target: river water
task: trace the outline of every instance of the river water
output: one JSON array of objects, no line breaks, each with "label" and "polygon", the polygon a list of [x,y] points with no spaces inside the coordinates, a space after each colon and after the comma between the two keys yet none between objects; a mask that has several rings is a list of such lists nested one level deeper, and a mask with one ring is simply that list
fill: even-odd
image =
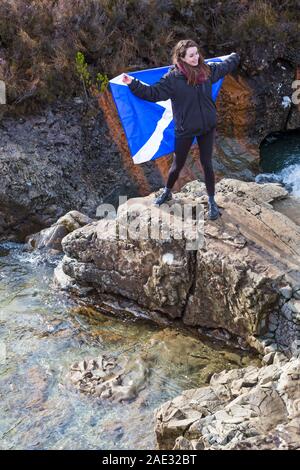
[{"label": "river water", "polygon": [[[7,449],[155,449],[154,410],[167,400],[179,395],[183,390],[205,385],[213,373],[258,362],[241,352],[229,351],[219,344],[204,342],[177,328],[162,327],[141,319],[122,319],[84,307],[65,293],[57,290],[53,285],[53,272],[61,257],[26,252],[22,244],[1,243],[0,251],[0,448]],[[106,354],[114,358],[127,357],[134,362],[146,353],[151,354],[152,363],[149,377],[138,397],[130,402],[115,402],[99,399],[81,393],[65,379],[72,363]],[[261,148],[261,172],[256,178],[256,182],[277,181],[285,185],[291,196],[288,200],[276,201],[273,205],[300,225],[300,138],[298,132],[291,132],[284,135],[277,133],[266,138]]]},{"label": "river water", "polygon": [[272,204],[274,208],[286,215],[300,226],[300,130],[293,130],[285,133],[279,132],[271,134],[265,138],[261,145],[261,159],[260,161],[261,173],[255,177],[256,182],[279,182],[289,191],[290,197],[286,199],[276,201]]},{"label": "river water", "polygon": [[274,133],[269,135],[261,144],[261,156],[260,165],[262,173],[255,178],[258,182],[263,180],[263,178],[283,183],[289,190],[292,196],[300,197],[300,131],[295,130],[284,133]]},{"label": "river water", "polygon": [[[155,449],[154,410],[165,401],[178,395],[184,390],[206,384],[213,372],[242,366],[249,363],[250,359],[241,353],[231,352],[219,345],[202,342],[183,331],[158,326],[147,320],[125,320],[81,307],[65,293],[56,290],[52,283],[53,270],[61,257],[52,258],[38,253],[26,253],[22,244],[1,243],[0,250],[0,445],[2,449]],[[79,360],[97,357],[103,353],[116,357],[130,356],[134,360],[146,352],[151,352],[152,364],[150,374],[144,389],[132,402],[112,402],[85,395],[76,390],[66,379],[71,364]]]}]

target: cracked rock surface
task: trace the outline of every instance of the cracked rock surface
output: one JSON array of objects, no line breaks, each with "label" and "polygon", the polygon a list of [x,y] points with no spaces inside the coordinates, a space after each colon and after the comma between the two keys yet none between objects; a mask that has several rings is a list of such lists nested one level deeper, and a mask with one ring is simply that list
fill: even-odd
[{"label": "cracked rock surface", "polygon": [[288,361],[281,353],[276,353],[273,364],[260,368],[250,366],[244,369],[238,369],[214,374],[208,387],[189,390],[172,400],[164,404],[156,413],[156,435],[159,449],[300,449],[300,360],[295,358]]},{"label": "cracked rock surface", "polygon": [[[77,229],[63,238],[62,245],[65,255],[59,269],[63,276],[82,288],[92,289],[98,298],[110,295],[129,301],[142,311],[155,315],[159,314],[169,319],[181,319],[186,325],[209,328],[221,328],[243,339],[259,350],[257,338],[270,334],[263,347],[272,345],[273,338],[285,348],[297,347],[299,328],[298,300],[300,279],[300,227],[289,218],[273,209],[272,202],[289,197],[288,192],[278,184],[270,183],[260,184],[225,178],[217,184],[216,198],[223,215],[214,222],[206,219],[207,198],[204,184],[197,181],[187,184],[180,193],[175,193],[173,201],[181,209],[186,203],[203,208],[198,225],[204,233],[197,246],[187,247],[192,238],[177,235],[182,220],[180,210],[167,223],[162,216],[159,223],[152,223],[158,215],[158,209],[152,207],[154,194],[141,198],[130,199],[119,208],[116,218],[98,220]],[[153,227],[170,228],[170,238],[147,237]],[[287,292],[292,292],[293,300],[287,299]],[[143,231],[148,230],[146,236],[142,236]]]}]

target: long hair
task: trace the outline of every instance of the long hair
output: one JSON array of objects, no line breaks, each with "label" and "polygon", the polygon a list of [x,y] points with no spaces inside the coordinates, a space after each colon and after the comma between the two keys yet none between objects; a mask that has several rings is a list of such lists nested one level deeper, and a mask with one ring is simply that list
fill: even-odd
[{"label": "long hair", "polygon": [[[204,62],[204,58],[200,51],[198,44],[194,41],[190,39],[182,40],[177,43],[173,49],[172,54],[172,63],[186,76],[188,84],[195,85],[204,82],[209,77],[210,73],[210,67]],[[199,55],[199,60],[197,66],[191,66],[181,59],[185,57],[186,52],[189,47],[197,47]]]}]

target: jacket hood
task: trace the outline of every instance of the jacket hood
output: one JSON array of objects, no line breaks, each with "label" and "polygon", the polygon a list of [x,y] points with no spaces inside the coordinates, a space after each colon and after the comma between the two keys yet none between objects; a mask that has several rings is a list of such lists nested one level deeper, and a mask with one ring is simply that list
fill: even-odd
[{"label": "jacket hood", "polygon": [[179,68],[175,65],[171,65],[168,71],[168,75],[169,73],[178,78],[186,79],[184,75],[180,69],[179,71]]}]

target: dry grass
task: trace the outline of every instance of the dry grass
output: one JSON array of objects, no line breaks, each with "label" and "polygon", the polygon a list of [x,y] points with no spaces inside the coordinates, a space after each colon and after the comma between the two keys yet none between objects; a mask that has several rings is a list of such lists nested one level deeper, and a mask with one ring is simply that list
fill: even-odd
[{"label": "dry grass", "polygon": [[247,14],[237,19],[236,27],[242,40],[255,40],[259,42],[264,42],[267,38],[268,34],[273,31],[279,21],[278,13],[275,10],[272,5],[269,1],[256,0],[252,2],[248,11]]},{"label": "dry grass", "polygon": [[157,66],[170,63],[170,52],[176,41],[184,37],[189,37],[199,42],[205,56],[226,54],[235,50],[242,52],[245,44],[251,42],[270,41],[272,35],[275,39],[289,41],[289,33],[295,36],[294,47],[299,49],[299,11],[296,0],[279,1],[255,0],[225,0],[218,2],[209,0],[0,0],[0,78],[7,83],[8,103],[12,108],[17,107],[21,112],[30,111],[54,100],[83,93],[82,84],[76,73],[75,56],[78,51],[83,53],[93,78],[99,72],[106,75],[110,78],[124,71]]}]

